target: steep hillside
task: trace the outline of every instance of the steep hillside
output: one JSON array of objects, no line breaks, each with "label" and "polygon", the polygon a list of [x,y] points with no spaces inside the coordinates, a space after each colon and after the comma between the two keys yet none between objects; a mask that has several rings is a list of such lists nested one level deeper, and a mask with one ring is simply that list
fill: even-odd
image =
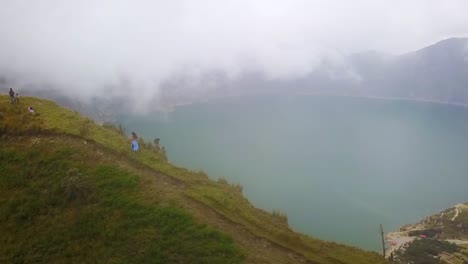
[{"label": "steep hillside", "polygon": [[452,38],[437,43],[419,50],[398,56],[392,56],[380,54],[374,54],[374,56],[364,53],[353,56],[351,62],[351,66],[362,79],[359,85],[361,90],[362,95],[405,98],[410,99],[420,99],[464,104],[468,104],[468,39],[464,38]]},{"label": "steep hillside", "polygon": [[419,223],[407,225],[401,228],[401,231],[404,231],[423,234],[430,237],[436,237],[440,239],[451,239],[466,240],[468,245],[468,203],[463,204],[459,204],[434,215],[427,217],[420,222]]},{"label": "steep hillside", "polygon": [[463,204],[459,204],[442,212],[425,218],[420,222],[403,226],[400,231],[387,234],[387,238],[392,244],[388,253],[394,252],[394,259],[399,263],[441,263],[463,263],[468,262],[468,203]]},{"label": "steep hillside", "polygon": [[[0,220],[0,263],[90,263],[242,263],[386,263],[379,255],[352,247],[318,240],[292,231],[288,226],[286,216],[277,212],[268,212],[255,208],[242,195],[242,186],[230,184],[223,180],[216,182],[209,179],[206,174],[176,167],[166,161],[163,150],[152,144],[141,141],[142,151],[132,153],[126,136],[117,128],[100,126],[72,111],[59,107],[51,101],[28,97],[21,98],[20,105],[10,105],[8,97],[1,95],[0,101]],[[36,114],[27,113],[26,108],[31,105],[37,110]]]}]

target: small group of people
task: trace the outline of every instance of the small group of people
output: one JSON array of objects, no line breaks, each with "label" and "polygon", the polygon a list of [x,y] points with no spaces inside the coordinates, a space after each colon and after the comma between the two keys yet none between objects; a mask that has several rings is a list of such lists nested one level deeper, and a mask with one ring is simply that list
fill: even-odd
[{"label": "small group of people", "polygon": [[[11,104],[19,104],[19,102],[20,102],[18,93],[15,93],[13,89],[11,87],[9,91],[10,100]],[[28,107],[28,112],[34,114],[36,113],[36,110],[31,106]]]},{"label": "small group of people", "polygon": [[[138,137],[136,133],[134,132],[132,132],[131,141],[132,152],[136,152],[139,150]],[[15,93],[11,87],[9,91],[10,99],[11,103],[14,104],[19,103],[19,97],[18,93]],[[35,109],[31,106],[28,107],[28,112],[33,114],[35,113]],[[157,143],[155,138],[155,144],[160,143],[159,142],[159,139],[157,139]]]},{"label": "small group of people", "polygon": [[9,91],[10,99],[10,100],[12,104],[19,103],[19,97],[18,93],[15,93],[11,87]]}]

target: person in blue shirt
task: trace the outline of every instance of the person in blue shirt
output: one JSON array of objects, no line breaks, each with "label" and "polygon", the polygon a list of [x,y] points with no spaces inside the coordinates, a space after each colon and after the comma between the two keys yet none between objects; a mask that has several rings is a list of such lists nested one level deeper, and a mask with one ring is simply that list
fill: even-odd
[{"label": "person in blue shirt", "polygon": [[139,149],[139,145],[137,139],[138,141],[138,137],[135,132],[130,133],[132,134],[132,141],[131,145],[132,149],[133,152],[137,152]]},{"label": "person in blue shirt", "polygon": [[139,150],[139,146],[137,141],[138,140],[134,139],[132,141],[132,148],[133,152],[137,152]]}]

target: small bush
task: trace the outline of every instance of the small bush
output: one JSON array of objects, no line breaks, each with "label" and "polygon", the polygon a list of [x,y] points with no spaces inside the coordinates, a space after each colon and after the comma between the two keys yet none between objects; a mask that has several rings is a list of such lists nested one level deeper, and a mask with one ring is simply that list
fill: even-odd
[{"label": "small bush", "polygon": [[402,263],[428,264],[432,263],[436,264],[440,263],[437,257],[441,252],[453,253],[457,252],[459,249],[457,245],[444,241],[435,240],[431,239],[417,239],[410,244],[410,246],[403,252],[398,252],[397,255],[402,255],[398,257]]},{"label": "small bush", "polygon": [[278,210],[272,210],[272,212],[270,214],[275,218],[281,221],[282,222],[288,223],[286,222],[288,222],[288,218],[287,214],[284,213]]},{"label": "small bush", "polygon": [[127,135],[124,127],[120,124],[117,127],[115,124],[108,122],[104,122],[102,125],[102,127],[112,130],[123,136],[127,137]]},{"label": "small bush", "polygon": [[224,185],[228,185],[229,184],[227,180],[225,178],[221,177],[219,178],[218,178],[217,182],[220,184]]},{"label": "small bush", "polygon": [[120,124],[119,125],[117,129],[119,133],[120,134],[124,136],[126,136],[126,132],[124,127]]},{"label": "small bush", "polygon": [[164,161],[168,161],[166,148],[163,146],[161,149],[161,154]]},{"label": "small bush", "polygon": [[82,121],[79,128],[79,135],[82,137],[86,137],[90,134],[90,130],[92,121],[88,119]]},{"label": "small bush", "polygon": [[90,189],[89,185],[87,182],[87,177],[82,175],[83,174],[77,170],[79,169],[73,168],[68,171],[66,177],[63,179],[62,186],[64,189],[65,194],[68,201],[74,201],[85,202],[89,199]]},{"label": "small bush", "polygon": [[138,140],[138,141],[140,148],[146,149],[149,150],[153,150],[152,143],[150,142],[146,142],[143,137],[139,137]]},{"label": "small bush", "polygon": [[232,187],[237,191],[240,193],[244,192],[243,191],[243,186],[240,184],[232,184]]},{"label": "small bush", "polygon": [[442,229],[426,229],[424,230],[412,230],[408,232],[409,236],[417,236],[424,235],[428,237],[434,237],[437,235],[442,233]]}]

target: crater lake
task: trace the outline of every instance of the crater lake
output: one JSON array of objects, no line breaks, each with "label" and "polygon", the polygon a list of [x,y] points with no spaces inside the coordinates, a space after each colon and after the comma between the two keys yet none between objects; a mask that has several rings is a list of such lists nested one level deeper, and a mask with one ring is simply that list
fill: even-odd
[{"label": "crater lake", "polygon": [[424,102],[362,98],[309,96],[257,96],[220,99],[213,101],[176,107],[174,111],[119,116],[119,121],[129,132],[134,131],[150,142],[157,137],[161,139],[161,144],[167,148],[169,160],[176,165],[194,170],[205,170],[212,179],[225,178],[231,183],[241,183],[244,194],[255,206],[268,210],[278,210],[287,214],[290,226],[295,230],[322,239],[340,242],[370,250],[380,250],[379,224],[383,224],[385,231],[393,231],[405,224],[416,222],[427,216],[468,200],[468,108],[457,106]]}]

